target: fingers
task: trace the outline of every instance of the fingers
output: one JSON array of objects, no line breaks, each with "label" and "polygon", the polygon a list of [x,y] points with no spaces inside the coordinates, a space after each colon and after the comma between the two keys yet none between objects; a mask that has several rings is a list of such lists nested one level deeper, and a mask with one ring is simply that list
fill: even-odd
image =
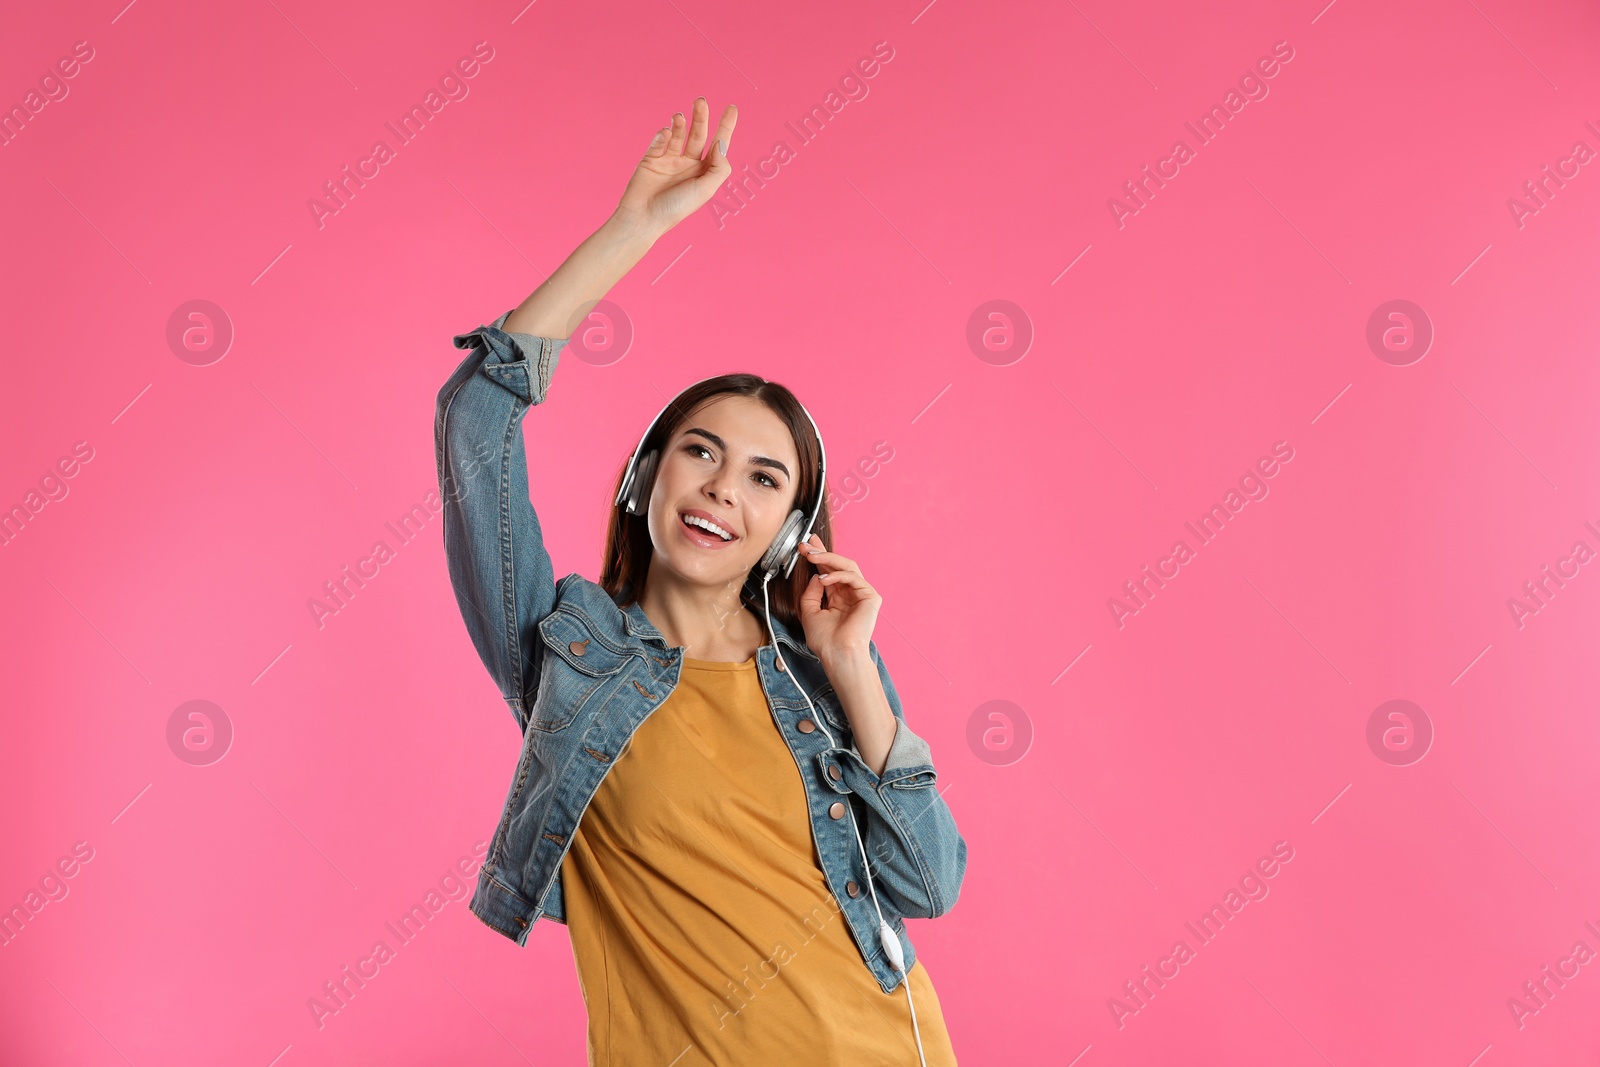
[{"label": "fingers", "polygon": [[656,132],[645,154],[645,158],[657,158],[665,153],[667,143],[671,133],[671,126],[662,128]]},{"label": "fingers", "polygon": [[670,135],[665,152],[669,155],[678,155],[682,153],[687,133],[687,124],[682,111],[674,114],[670,130]]},{"label": "fingers", "polygon": [[697,97],[691,108],[691,121],[689,125],[687,139],[684,150],[685,154],[694,159],[700,159],[705,146],[708,129],[708,107],[705,97]]},{"label": "fingers", "polygon": [[820,568],[826,567],[831,571],[846,569],[853,569],[859,572],[859,568],[854,561],[841,555],[825,550],[819,537],[814,534],[807,542],[803,542],[800,547],[807,559]]},{"label": "fingers", "polygon": [[737,120],[737,106],[729,104],[725,109],[719,122],[715,137],[721,142],[722,151],[720,156],[712,156],[714,162],[720,163],[731,149],[731,139]]}]

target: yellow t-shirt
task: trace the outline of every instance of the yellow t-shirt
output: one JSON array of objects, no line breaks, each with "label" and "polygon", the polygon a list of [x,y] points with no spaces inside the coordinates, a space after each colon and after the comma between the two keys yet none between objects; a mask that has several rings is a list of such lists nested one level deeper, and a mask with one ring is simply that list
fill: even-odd
[{"label": "yellow t-shirt", "polygon": [[[644,722],[606,777],[581,821],[561,868],[567,924],[589,1019],[589,1062],[596,1067],[704,1067],[708,1065],[916,1067],[919,1063],[904,985],[886,995],[867,968],[824,877],[813,842],[801,774],[771,715],[753,657],[741,664],[684,659],[679,686]],[[929,1067],[957,1064],[933,984],[919,959],[907,976]]]}]

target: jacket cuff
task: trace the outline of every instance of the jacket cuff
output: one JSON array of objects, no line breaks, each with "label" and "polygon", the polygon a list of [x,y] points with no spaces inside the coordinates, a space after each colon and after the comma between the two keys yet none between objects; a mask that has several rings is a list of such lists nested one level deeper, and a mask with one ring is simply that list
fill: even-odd
[{"label": "jacket cuff", "polygon": [[569,339],[544,337],[525,333],[504,331],[503,326],[514,309],[509,309],[489,325],[482,325],[469,333],[453,336],[452,341],[456,348],[466,349],[478,344],[484,345],[486,352],[480,372],[531,405],[542,403],[545,399],[563,347],[567,345]]},{"label": "jacket cuff", "polygon": [[486,865],[479,870],[475,891],[469,902],[469,908],[484,924],[521,945],[525,945],[538,911],[534,904],[496,878],[494,870]]},{"label": "jacket cuff", "polygon": [[862,757],[854,741],[847,751],[852,758],[849,762],[850,771],[875,789],[884,784],[897,783],[904,785],[931,785],[937,780],[937,773],[932,762],[930,745],[908,727],[903,719],[897,717],[896,733],[890,747],[882,774],[874,773]]}]

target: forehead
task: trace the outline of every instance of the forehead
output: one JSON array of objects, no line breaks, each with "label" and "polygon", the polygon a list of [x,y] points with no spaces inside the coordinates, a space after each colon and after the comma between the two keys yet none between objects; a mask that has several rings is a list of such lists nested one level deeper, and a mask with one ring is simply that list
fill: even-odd
[{"label": "forehead", "polygon": [[788,427],[780,417],[765,404],[753,398],[735,395],[723,395],[711,399],[692,411],[676,430],[675,436],[682,437],[690,428],[699,427],[717,434],[734,454],[755,453],[789,462],[793,470],[798,454]]}]

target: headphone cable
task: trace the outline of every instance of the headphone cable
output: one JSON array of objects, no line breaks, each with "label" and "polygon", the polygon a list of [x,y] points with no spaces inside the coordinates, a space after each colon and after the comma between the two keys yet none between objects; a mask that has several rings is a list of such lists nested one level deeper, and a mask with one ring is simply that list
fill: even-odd
[{"label": "headphone cable", "polygon": [[[874,889],[870,863],[865,852],[864,844],[854,813],[853,805],[846,803],[846,809],[849,814],[863,864],[864,874],[872,902],[879,921],[879,934],[884,953],[893,968],[901,974],[910,1012],[921,1067],[927,1067],[908,975],[905,969],[902,948],[894,932],[884,919]],[[839,747],[805,690],[800,684],[784,660],[772,627],[767,587],[772,572],[768,571],[762,581],[762,595],[768,630],[772,635],[775,653],[779,662],[784,664],[784,671],[806,700],[814,721],[823,731],[831,747]]]}]

